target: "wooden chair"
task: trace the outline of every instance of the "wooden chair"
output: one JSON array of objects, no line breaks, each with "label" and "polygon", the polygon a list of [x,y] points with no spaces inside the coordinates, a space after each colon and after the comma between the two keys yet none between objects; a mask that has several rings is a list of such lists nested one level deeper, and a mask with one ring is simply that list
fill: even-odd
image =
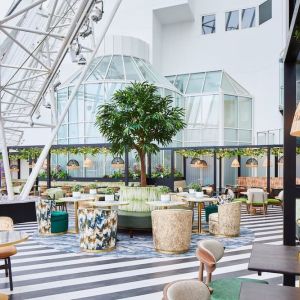
[{"label": "wooden chair", "polygon": [[[10,290],[12,291],[13,289],[12,272],[11,269],[11,262],[10,257],[16,254],[17,250],[15,246],[8,246],[4,247],[0,247],[0,259],[4,259],[5,264],[0,266],[0,269],[4,269],[6,277],[9,277]],[[0,217],[0,231],[12,231],[13,229],[13,221],[11,218],[7,217]]]}]

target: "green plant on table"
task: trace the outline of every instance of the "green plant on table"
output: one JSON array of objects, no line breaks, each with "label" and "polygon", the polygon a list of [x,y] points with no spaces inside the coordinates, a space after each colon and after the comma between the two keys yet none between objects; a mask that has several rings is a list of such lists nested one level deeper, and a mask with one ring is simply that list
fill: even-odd
[{"label": "green plant on table", "polygon": [[161,186],[160,189],[161,193],[164,194],[168,194],[170,192],[170,188],[167,186]]},{"label": "green plant on table", "polygon": [[115,192],[116,191],[112,188],[107,188],[105,192],[105,194],[110,195],[114,194]]},{"label": "green plant on table", "polygon": [[81,185],[77,184],[72,187],[72,192],[80,192],[81,191],[83,187]]},{"label": "green plant on table", "polygon": [[202,190],[202,186],[198,183],[191,183],[188,187],[191,189],[193,189],[197,192],[201,192]]}]

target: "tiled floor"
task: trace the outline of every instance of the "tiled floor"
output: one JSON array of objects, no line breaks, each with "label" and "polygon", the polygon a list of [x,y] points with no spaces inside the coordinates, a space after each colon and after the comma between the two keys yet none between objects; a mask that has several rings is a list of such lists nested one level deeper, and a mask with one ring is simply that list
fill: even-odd
[{"label": "tiled floor", "polygon": [[[115,258],[90,255],[82,253],[76,253],[60,251],[29,239],[26,243],[18,245],[18,254],[12,258],[14,289],[11,299],[15,300],[20,299],[64,299],[97,299],[102,300],[123,299],[150,300],[161,299],[163,286],[170,281],[189,278],[197,278],[198,262],[195,257],[164,257],[160,258],[154,257],[131,257]],[[267,216],[249,216],[243,210],[242,224],[255,232],[255,242],[274,244],[282,244],[282,210],[278,208],[270,208]],[[247,270],[248,262],[252,246],[248,245],[226,251],[225,255],[218,265],[217,269],[212,278],[237,277],[258,278],[256,274]],[[265,274],[259,278],[268,280],[272,284],[281,284],[281,276],[277,274]],[[17,224],[15,228],[32,233],[36,230],[36,223]],[[1,270],[0,277],[0,290],[9,294],[8,282]]]}]

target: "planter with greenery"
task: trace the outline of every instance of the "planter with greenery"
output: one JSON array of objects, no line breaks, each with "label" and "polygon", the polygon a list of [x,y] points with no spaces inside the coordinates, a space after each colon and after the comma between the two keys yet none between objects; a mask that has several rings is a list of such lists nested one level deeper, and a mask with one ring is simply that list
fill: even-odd
[{"label": "planter with greenery", "polygon": [[112,188],[107,188],[105,192],[105,201],[109,201],[108,202],[114,201],[114,196],[115,190]]},{"label": "planter with greenery", "polygon": [[83,188],[81,185],[77,184],[73,186],[72,189],[72,196],[75,198],[79,198],[81,194],[81,192]]},{"label": "planter with greenery", "polygon": [[196,195],[196,197],[203,197],[204,193],[203,195],[202,186],[198,183],[191,183],[189,186],[189,193],[195,193]]},{"label": "planter with greenery", "polygon": [[89,187],[89,193],[92,195],[96,195],[97,193],[97,184],[90,184]]},{"label": "planter with greenery", "polygon": [[145,82],[142,83],[134,83],[122,90],[116,91],[112,97],[111,102],[100,106],[97,113],[95,126],[96,125],[100,132],[111,144],[111,152],[115,154],[122,154],[126,151],[135,150],[140,162],[141,175],[140,179],[142,188],[146,186],[146,154],[156,154],[159,150],[159,146],[166,146],[172,142],[172,138],[181,130],[185,127],[184,118],[184,112],[183,108],[173,107],[171,95],[163,97],[158,94],[158,89],[155,85]]}]

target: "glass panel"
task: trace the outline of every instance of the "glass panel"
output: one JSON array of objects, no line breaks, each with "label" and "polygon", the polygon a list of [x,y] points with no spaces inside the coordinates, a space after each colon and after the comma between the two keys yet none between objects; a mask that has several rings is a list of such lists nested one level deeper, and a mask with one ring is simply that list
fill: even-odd
[{"label": "glass panel", "polygon": [[226,12],[225,19],[225,30],[228,31],[235,30],[239,29],[239,11],[238,10],[234,11]]},{"label": "glass panel", "polygon": [[203,92],[217,92],[219,91],[221,76],[221,71],[216,71],[214,72],[210,72],[206,73],[206,77],[204,87]]},{"label": "glass panel", "polygon": [[111,58],[111,56],[105,56],[100,63],[95,69],[92,73],[88,78],[87,80],[95,80],[104,79],[106,74],[107,69]]},{"label": "glass panel", "polygon": [[188,86],[186,92],[187,94],[196,93],[202,93],[203,83],[204,83],[205,73],[193,73],[195,74],[191,74]]},{"label": "glass panel", "polygon": [[176,76],[175,75],[173,76],[166,76],[166,77],[170,82],[170,83],[174,84],[174,83]]},{"label": "glass panel", "polygon": [[139,75],[139,72],[136,66],[132,60],[132,58],[128,56],[125,56],[123,57],[124,61],[126,77],[126,80],[139,81],[141,81],[141,79]]},{"label": "glass panel", "polygon": [[153,74],[147,69],[142,61],[142,60],[135,58],[134,59],[145,80],[153,83],[157,82],[157,81]]},{"label": "glass panel", "polygon": [[228,93],[234,95],[236,95],[236,92],[231,83],[231,82],[225,72],[223,72],[221,88],[223,92]]},{"label": "glass panel", "polygon": [[260,25],[269,20],[272,18],[272,0],[269,0],[259,5],[259,25]]},{"label": "glass panel", "polygon": [[224,95],[224,127],[238,128],[238,97],[234,96],[226,95]]},{"label": "glass panel", "polygon": [[238,130],[234,129],[226,129],[225,127],[224,132],[224,140],[226,140],[232,142],[236,142],[238,139]]},{"label": "glass panel", "polygon": [[208,34],[215,33],[215,15],[208,15],[206,16],[202,16],[202,33],[204,34]]},{"label": "glass panel", "polygon": [[252,131],[250,130],[239,130],[239,141],[242,142],[247,142],[251,143],[252,139]]},{"label": "glass panel", "polygon": [[[87,72],[87,76],[86,74],[85,80],[89,77],[94,70],[94,69],[99,62],[104,58],[102,57],[97,57],[99,58],[95,58],[91,64],[88,71]],[[73,84],[79,77],[81,73],[80,71],[79,73],[72,81]]]},{"label": "glass panel", "polygon": [[249,8],[247,9],[243,9],[242,12],[242,28],[250,28],[255,26],[255,8]]},{"label": "glass panel", "polygon": [[185,92],[187,84],[188,84],[189,74],[184,74],[182,75],[178,75],[174,83],[175,87],[183,93]]},{"label": "glass panel", "polygon": [[239,125],[238,127],[242,129],[252,129],[252,100],[249,98],[243,97],[239,97],[239,114],[238,112],[239,118]]},{"label": "glass panel", "polygon": [[122,57],[119,55],[115,56],[114,55],[110,64],[106,78],[107,79],[124,79],[124,74]]}]

